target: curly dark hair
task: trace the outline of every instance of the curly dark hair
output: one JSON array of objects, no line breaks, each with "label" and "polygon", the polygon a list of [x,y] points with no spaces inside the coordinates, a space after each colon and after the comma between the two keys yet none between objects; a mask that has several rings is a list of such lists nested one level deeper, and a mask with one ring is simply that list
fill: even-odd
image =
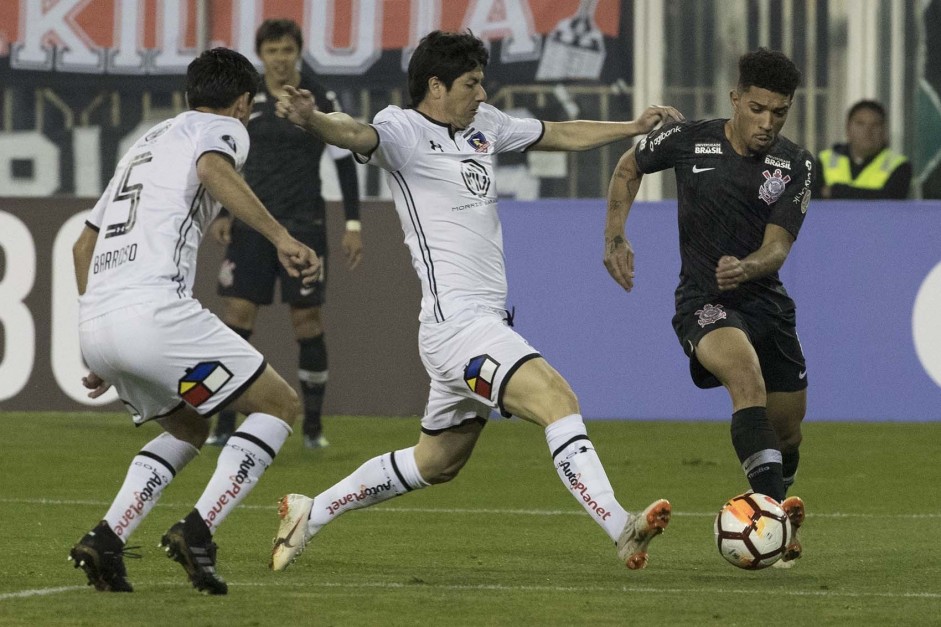
[{"label": "curly dark hair", "polygon": [[449,91],[456,79],[465,73],[486,66],[489,60],[489,54],[481,40],[468,31],[464,33],[452,33],[436,30],[423,37],[411,57],[408,68],[408,84],[411,106],[417,107],[428,92],[428,81],[433,77],[437,77]]},{"label": "curly dark hair", "polygon": [[738,90],[744,91],[753,86],[765,89],[780,94],[792,97],[801,79],[801,73],[791,59],[781,52],[767,49],[762,47],[741,56],[739,60],[739,71]]}]

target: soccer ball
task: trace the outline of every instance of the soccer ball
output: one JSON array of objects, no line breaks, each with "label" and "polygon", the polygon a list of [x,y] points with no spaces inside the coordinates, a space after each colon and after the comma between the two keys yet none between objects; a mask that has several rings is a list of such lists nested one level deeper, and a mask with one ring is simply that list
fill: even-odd
[{"label": "soccer ball", "polygon": [[714,527],[717,546],[722,557],[739,568],[754,570],[765,568],[776,562],[782,557],[788,542],[793,533],[791,523],[787,515],[776,500],[766,495],[750,492],[733,497],[727,501],[716,516]]}]

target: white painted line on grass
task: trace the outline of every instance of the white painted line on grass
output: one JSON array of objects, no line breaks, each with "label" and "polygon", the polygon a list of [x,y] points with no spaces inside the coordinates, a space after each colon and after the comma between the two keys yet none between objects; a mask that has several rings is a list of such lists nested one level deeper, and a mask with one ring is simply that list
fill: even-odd
[{"label": "white painted line on grass", "polygon": [[[283,577],[278,576],[264,582],[227,582],[230,587],[292,589],[390,590],[465,591],[571,593],[598,593],[615,594],[630,593],[675,595],[679,594],[766,595],[768,590],[749,588],[745,589],[704,587],[692,588],[665,588],[650,586],[614,586],[606,589],[592,586],[514,585],[492,584],[463,585],[455,584],[376,582],[343,583],[339,582],[309,582],[285,581]],[[941,593],[929,592],[884,592],[780,589],[777,593],[785,596],[796,597],[873,599],[878,598],[893,599],[934,600],[941,599]],[[0,593],[0,602],[17,599],[65,593],[88,589],[88,586],[65,586],[6,593]],[[151,588],[188,588],[184,580],[135,583],[137,592],[143,592]]]},{"label": "white painted line on grass", "polygon": [[89,586],[66,586],[59,587],[25,590],[16,592],[4,593],[0,593],[0,601],[4,601],[14,599],[26,598],[51,595],[65,592],[69,592],[86,589]]},{"label": "white painted line on grass", "polygon": [[[553,516],[585,516],[584,511],[580,509],[552,510],[500,508],[424,508],[398,507],[387,504],[359,511],[372,512],[437,514]],[[941,513],[890,513],[828,512],[808,511],[808,517],[816,518],[855,519],[941,519]],[[110,501],[33,498],[28,499],[0,498],[0,503],[10,503],[34,505],[109,507]],[[687,512],[674,510],[672,515],[683,517],[714,517],[718,510],[711,512]],[[263,510],[276,511],[276,502],[270,505],[244,504],[238,507],[250,510]],[[161,502],[160,507],[179,508],[191,508],[193,503],[169,503]]]}]

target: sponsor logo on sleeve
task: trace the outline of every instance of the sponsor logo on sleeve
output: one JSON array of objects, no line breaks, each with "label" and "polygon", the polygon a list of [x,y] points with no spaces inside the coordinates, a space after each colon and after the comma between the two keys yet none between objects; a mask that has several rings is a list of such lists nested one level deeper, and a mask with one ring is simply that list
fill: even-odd
[{"label": "sponsor logo on sleeve", "polygon": [[679,125],[675,125],[663,131],[648,142],[650,152],[654,152],[655,148],[661,144],[665,140],[672,135],[681,131],[683,127]]},{"label": "sponsor logo on sleeve", "polygon": [[806,214],[811,198],[811,191],[809,187],[804,187],[796,194],[792,202],[795,204],[799,204],[800,210],[802,214]]},{"label": "sponsor logo on sleeve", "polygon": [[235,140],[231,135],[226,134],[221,137],[222,141],[226,143],[230,148],[233,152],[237,152],[237,145]]}]

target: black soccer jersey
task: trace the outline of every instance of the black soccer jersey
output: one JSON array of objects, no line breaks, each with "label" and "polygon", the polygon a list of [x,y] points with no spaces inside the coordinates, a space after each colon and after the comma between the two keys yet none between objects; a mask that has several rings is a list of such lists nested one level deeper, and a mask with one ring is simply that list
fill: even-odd
[{"label": "black soccer jersey", "polygon": [[732,305],[775,311],[794,307],[776,272],[750,281],[729,292],[718,292],[715,273],[719,257],[729,255],[742,259],[762,246],[766,224],[775,224],[785,229],[796,238],[803,222],[809,203],[813,172],[813,156],[781,135],[767,153],[748,156],[740,156],[725,137],[725,119],[707,121],[681,122],[665,126],[653,131],[638,144],[635,155],[640,172],[650,173],[670,168],[675,170],[678,195],[678,215],[681,262],[680,282],[676,292],[677,307],[687,300],[707,298]]},{"label": "black soccer jersey", "polygon": [[[275,112],[277,99],[268,92],[263,79],[254,101],[248,128],[251,144],[249,155],[243,170],[246,181],[275,218],[290,229],[313,224],[322,226],[324,218],[324,202],[321,191],[320,164],[325,147],[324,143],[285,119],[277,117]],[[334,106],[324,88],[302,73],[299,89],[308,89],[313,93],[318,110],[328,113],[334,111]]]}]

